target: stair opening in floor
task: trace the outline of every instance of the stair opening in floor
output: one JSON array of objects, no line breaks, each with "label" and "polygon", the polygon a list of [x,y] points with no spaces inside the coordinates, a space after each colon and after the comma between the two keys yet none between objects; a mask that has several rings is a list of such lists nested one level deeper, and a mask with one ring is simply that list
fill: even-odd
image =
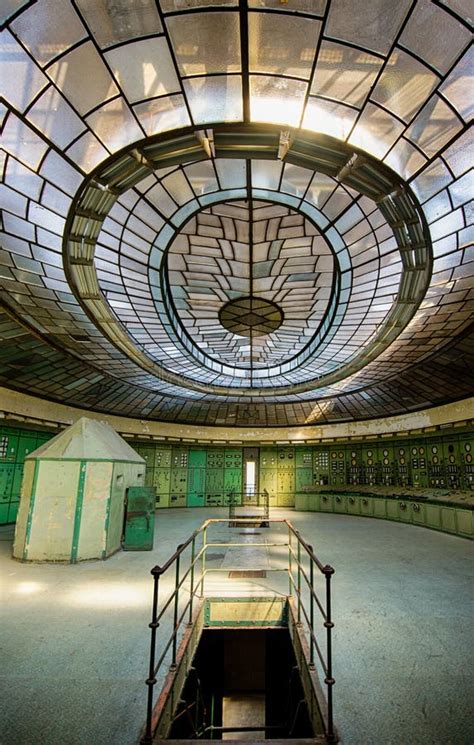
[{"label": "stair opening in floor", "polygon": [[314,738],[314,731],[310,718],[290,635],[287,628],[247,630],[231,629],[220,630],[214,629],[204,630],[187,677],[168,737],[173,740],[196,739],[248,740]]}]

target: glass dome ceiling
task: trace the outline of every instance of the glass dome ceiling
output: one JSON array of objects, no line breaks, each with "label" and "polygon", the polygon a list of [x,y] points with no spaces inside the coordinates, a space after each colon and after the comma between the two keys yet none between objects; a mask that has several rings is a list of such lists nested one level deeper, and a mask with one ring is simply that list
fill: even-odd
[{"label": "glass dome ceiling", "polygon": [[2,108],[3,181],[0,286],[2,308],[0,380],[4,385],[83,407],[127,415],[196,423],[284,425],[358,419],[404,412],[472,394],[472,299],[472,97],[467,94],[473,67],[469,7],[460,0],[438,2],[319,0],[258,1],[140,0],[38,0],[34,3],[9,0],[3,4],[2,56],[4,104]]}]

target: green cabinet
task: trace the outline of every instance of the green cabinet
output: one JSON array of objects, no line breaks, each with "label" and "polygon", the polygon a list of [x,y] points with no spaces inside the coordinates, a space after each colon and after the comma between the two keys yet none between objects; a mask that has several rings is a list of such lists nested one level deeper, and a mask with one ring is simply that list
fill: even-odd
[{"label": "green cabinet", "polygon": [[170,496],[169,503],[170,507],[186,507],[187,480],[188,470],[186,467],[175,467],[171,469],[170,480]]},{"label": "green cabinet", "polygon": [[328,449],[324,448],[316,448],[313,454],[313,464],[314,482],[319,485],[325,485],[329,484],[329,468],[330,454]]},{"label": "green cabinet", "polygon": [[124,524],[124,532],[122,544],[124,550],[132,550],[136,551],[147,550],[152,550],[153,546],[154,533],[155,503],[155,492],[153,487],[131,487],[127,488],[126,508]]},{"label": "green cabinet", "polygon": [[205,504],[206,476],[205,468],[201,468],[191,467],[188,472],[187,506],[192,507],[203,507]]},{"label": "green cabinet", "polygon": [[295,482],[295,449],[292,447],[278,447],[277,475],[277,502],[278,506],[294,506]]},{"label": "green cabinet", "polygon": [[189,468],[192,469],[199,468],[204,469],[206,466],[206,449],[195,449],[191,448],[189,451]]},{"label": "green cabinet", "polygon": [[12,491],[15,469],[15,465],[11,463],[0,463],[0,501],[10,501],[10,496]]},{"label": "green cabinet", "polygon": [[279,468],[277,472],[277,502],[278,506],[294,506],[295,480],[295,469],[283,469]]},{"label": "green cabinet", "polygon": [[307,511],[308,507],[309,495],[307,494],[295,492],[295,509],[299,511]]},{"label": "green cabinet", "polygon": [[260,475],[259,488],[262,493],[265,489],[269,495],[269,501],[270,505],[276,506],[277,500],[277,473],[276,469],[268,469],[270,468],[260,470]]},{"label": "green cabinet", "polygon": [[387,443],[384,443],[377,448],[377,461],[378,463],[377,482],[384,486],[390,486],[395,484],[395,457],[394,448]]},{"label": "green cabinet", "polygon": [[346,506],[346,499],[345,495],[336,495],[333,500],[334,512],[339,513],[344,513],[347,511]]},{"label": "green cabinet", "polygon": [[346,498],[347,513],[357,515],[361,514],[361,498],[357,496],[349,495]]},{"label": "green cabinet", "polygon": [[359,500],[360,514],[366,516],[374,516],[374,502],[372,498],[366,497],[361,497]]},{"label": "green cabinet", "polygon": [[238,495],[237,500],[239,504],[241,498],[243,483],[243,454],[241,449],[232,449],[226,448],[224,462],[224,501],[226,504],[230,493]]},{"label": "green cabinet", "polygon": [[303,488],[309,486],[313,485],[313,472],[312,467],[297,467],[295,473],[295,488],[297,492]]},{"label": "green cabinet", "polygon": [[148,447],[141,446],[139,452],[142,458],[143,457],[145,461],[146,469],[153,469],[155,464],[155,450],[152,446]]},{"label": "green cabinet", "polygon": [[242,468],[225,468],[224,473],[224,493],[227,498],[231,492],[237,493],[239,500],[241,495],[242,489]]},{"label": "green cabinet", "polygon": [[36,435],[31,436],[23,435],[18,438],[17,455],[16,461],[24,461],[25,457],[31,453],[36,449],[37,445],[36,446],[37,440]]},{"label": "green cabinet", "polygon": [[206,468],[206,506],[219,506],[224,504],[224,468]]},{"label": "green cabinet", "polygon": [[160,447],[155,450],[154,465],[155,468],[164,468],[169,469],[171,466],[171,448],[164,448]]},{"label": "green cabinet", "polygon": [[12,484],[12,489],[11,494],[12,500],[18,501],[20,496],[23,476],[24,466],[23,462],[20,464],[15,464],[14,469]]},{"label": "green cabinet", "polygon": [[295,462],[296,468],[309,468],[312,472],[313,458],[313,454],[311,449],[298,447],[295,452]]},{"label": "green cabinet", "polygon": [[277,464],[278,454],[277,448],[273,447],[261,447],[260,450],[260,469],[270,470],[271,469],[273,470],[277,468]]},{"label": "green cabinet", "polygon": [[4,436],[4,447],[2,447],[2,452],[4,452],[4,456],[2,457],[2,461],[9,462],[15,462],[17,459],[18,446],[19,436],[11,432],[7,432]]},{"label": "green cabinet", "polygon": [[171,472],[169,468],[155,468],[153,471],[153,480],[152,482],[155,490],[156,500],[156,508],[165,508],[169,506],[169,498],[171,483],[170,485],[171,477]]},{"label": "green cabinet", "polygon": [[459,534],[472,537],[474,532],[474,521],[473,519],[474,515],[473,511],[469,510],[456,509],[457,531]]},{"label": "green cabinet", "polygon": [[332,512],[334,505],[334,499],[333,495],[327,494],[321,494],[319,501],[319,507],[320,511],[327,512]]}]

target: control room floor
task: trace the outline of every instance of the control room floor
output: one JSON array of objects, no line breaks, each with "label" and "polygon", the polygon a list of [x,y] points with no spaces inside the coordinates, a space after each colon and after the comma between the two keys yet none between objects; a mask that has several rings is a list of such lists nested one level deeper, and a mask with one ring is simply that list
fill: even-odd
[{"label": "control room floor", "polygon": [[[308,540],[323,563],[334,565],[334,631],[335,721],[344,745],[472,745],[474,734],[471,716],[474,661],[471,630],[473,605],[472,542],[419,527],[379,520],[340,515],[274,510],[272,517],[288,517]],[[0,566],[2,618],[0,625],[2,712],[0,719],[0,744],[5,745],[128,745],[136,743],[144,720],[151,594],[150,567],[163,563],[206,517],[226,516],[223,510],[176,509],[157,512],[154,551],[118,553],[106,561],[91,561],[75,565],[23,564],[10,559],[14,526],[0,527]],[[228,571],[234,562],[223,548],[214,550],[214,561],[226,571],[214,578],[216,591],[238,593],[244,585],[230,586]],[[274,550],[249,548],[243,565],[257,570],[261,559],[269,569],[275,560]],[[271,541],[269,532],[257,539],[242,537],[242,541]],[[254,587],[256,593],[265,591],[265,580],[258,579]],[[284,592],[282,580],[269,575],[279,590]],[[165,623],[158,636],[159,647],[167,631]],[[170,588],[171,579],[163,581]]]}]

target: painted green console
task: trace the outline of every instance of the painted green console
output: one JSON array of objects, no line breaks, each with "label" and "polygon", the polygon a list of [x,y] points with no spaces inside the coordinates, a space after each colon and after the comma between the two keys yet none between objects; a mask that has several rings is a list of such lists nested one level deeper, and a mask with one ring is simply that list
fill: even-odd
[{"label": "painted green console", "polygon": [[302,511],[336,513],[385,519],[417,525],[454,534],[472,539],[474,532],[474,494],[469,491],[442,491],[406,489],[386,488],[368,489],[362,488],[349,490],[325,488],[303,490],[295,494],[295,509]]}]

